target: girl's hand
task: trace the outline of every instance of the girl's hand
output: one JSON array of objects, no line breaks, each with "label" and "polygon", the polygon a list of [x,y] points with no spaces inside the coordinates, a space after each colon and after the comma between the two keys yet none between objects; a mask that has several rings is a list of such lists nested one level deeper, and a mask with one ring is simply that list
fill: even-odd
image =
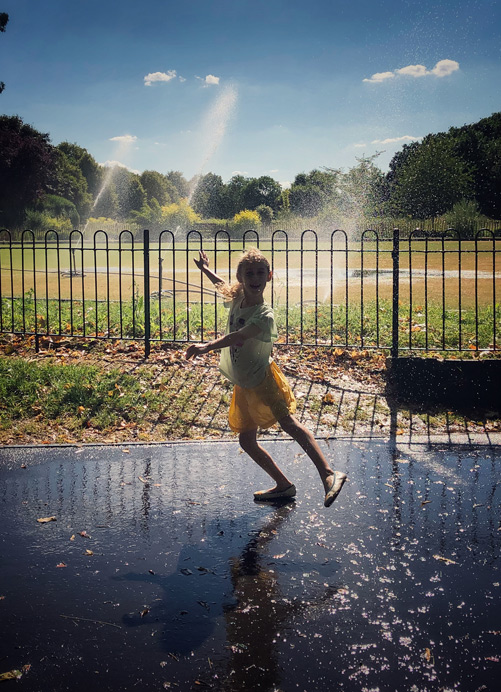
[{"label": "girl's hand", "polygon": [[188,347],[184,357],[188,360],[199,355],[201,355],[208,352],[207,344],[193,344]]},{"label": "girl's hand", "polygon": [[199,268],[202,272],[204,268],[209,268],[209,259],[207,255],[204,250],[200,250],[199,253],[199,259],[194,258],[194,262],[198,268],[198,270]]}]

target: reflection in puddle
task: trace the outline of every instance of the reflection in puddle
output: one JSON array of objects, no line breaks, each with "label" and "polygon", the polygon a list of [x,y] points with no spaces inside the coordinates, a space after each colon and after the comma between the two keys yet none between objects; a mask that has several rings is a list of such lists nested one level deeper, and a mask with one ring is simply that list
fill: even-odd
[{"label": "reflection in puddle", "polygon": [[[236,443],[220,443],[119,448],[44,450],[47,460],[20,468],[27,452],[2,450],[0,459],[2,508],[0,588],[2,624],[9,636],[3,647],[4,670],[32,664],[22,688],[83,691],[97,684],[101,690],[151,689],[282,690],[465,690],[492,689],[500,657],[500,607],[499,449],[403,449],[392,454],[384,442],[332,442],[328,451],[336,454],[336,465],[351,477],[333,508],[326,510],[310,466],[293,462],[295,448],[291,442],[267,442],[280,463],[291,464],[299,494],[296,501],[282,506],[258,506],[252,502],[252,491],[261,481],[258,470],[239,456]],[[58,521],[40,526],[37,517],[55,515]]]}]

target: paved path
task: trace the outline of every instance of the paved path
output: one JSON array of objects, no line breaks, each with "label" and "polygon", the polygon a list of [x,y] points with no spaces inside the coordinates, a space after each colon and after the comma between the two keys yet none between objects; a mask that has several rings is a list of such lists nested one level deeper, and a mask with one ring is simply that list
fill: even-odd
[{"label": "paved path", "polygon": [[[315,468],[293,442],[274,440],[265,443],[299,488],[296,501],[283,505],[254,504],[251,491],[268,485],[261,472],[233,442],[0,450],[0,564],[1,672],[32,665],[22,679],[23,691],[208,689],[223,690],[412,690],[491,690],[498,677],[500,651],[499,614],[501,587],[499,488],[501,445],[398,444],[374,440],[333,440],[321,443],[336,468],[348,472],[350,479],[335,504],[326,511]],[[43,523],[36,520],[51,517],[57,520]]]}]

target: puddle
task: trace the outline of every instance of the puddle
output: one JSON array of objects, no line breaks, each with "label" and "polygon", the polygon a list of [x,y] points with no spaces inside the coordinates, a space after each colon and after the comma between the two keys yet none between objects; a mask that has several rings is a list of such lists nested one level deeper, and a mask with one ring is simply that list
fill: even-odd
[{"label": "puddle", "polygon": [[[24,450],[1,450],[0,613],[2,624],[1,672],[32,664],[21,682],[24,690],[131,690],[135,689],[298,690],[490,690],[499,676],[501,634],[499,630],[500,580],[499,448],[411,450],[403,448],[393,456],[384,442],[322,442],[337,468],[351,477],[332,509],[323,509],[321,487],[313,468],[293,443],[268,440],[264,443],[298,486],[297,501],[280,506],[254,504],[251,491],[267,484],[262,474],[233,443],[198,443],[145,447]],[[40,525],[36,520],[52,516],[57,520]]]}]

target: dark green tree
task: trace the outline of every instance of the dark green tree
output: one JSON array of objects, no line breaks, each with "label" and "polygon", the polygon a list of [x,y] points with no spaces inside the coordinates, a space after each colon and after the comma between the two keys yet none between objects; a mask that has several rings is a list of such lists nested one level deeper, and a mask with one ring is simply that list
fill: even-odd
[{"label": "dark green tree", "polygon": [[279,210],[281,199],[281,187],[279,183],[269,176],[262,176],[258,178],[251,178],[246,185],[243,191],[242,202],[244,209],[254,210],[261,205],[265,205],[271,207],[275,213]]},{"label": "dark green tree", "polygon": [[161,207],[174,201],[176,201],[171,197],[172,189],[175,192],[174,197],[178,197],[178,193],[172,182],[165,176],[155,171],[146,170],[140,176],[140,181],[146,194],[148,205],[154,198]]},{"label": "dark green tree", "polygon": [[391,193],[393,203],[400,212],[416,218],[428,218],[443,214],[449,210],[462,199],[472,199],[474,190],[471,168],[454,150],[454,143],[445,136],[428,136],[407,159],[392,182]]},{"label": "dark green tree", "polygon": [[208,174],[201,176],[195,184],[195,188],[191,198],[191,205],[195,212],[204,218],[225,218],[225,188],[221,176],[209,172]]},{"label": "dark green tree", "polygon": [[34,206],[39,198],[50,189],[50,185],[53,180],[57,156],[55,148],[50,143],[49,135],[41,133],[29,125],[25,124],[19,116],[5,116],[0,116],[0,225],[9,228],[20,228],[23,222],[26,209]]},{"label": "dark green tree", "polygon": [[177,198],[170,192],[171,197],[173,202],[178,202],[180,198],[187,198],[189,194],[190,190],[188,182],[181,172],[177,171],[169,171],[165,177],[170,181],[177,192]]},{"label": "dark green tree", "polygon": [[81,219],[87,219],[92,206],[93,200],[92,196],[88,191],[87,181],[78,165],[72,162],[61,149],[57,148],[55,150],[56,157],[54,174],[51,183],[48,188],[50,193],[68,200],[74,204]]},{"label": "dark green tree", "polygon": [[62,142],[56,147],[65,154],[69,161],[74,165],[78,166],[87,183],[87,190],[95,199],[101,187],[104,174],[104,169],[92,156],[86,149],[81,147],[74,143]]}]

